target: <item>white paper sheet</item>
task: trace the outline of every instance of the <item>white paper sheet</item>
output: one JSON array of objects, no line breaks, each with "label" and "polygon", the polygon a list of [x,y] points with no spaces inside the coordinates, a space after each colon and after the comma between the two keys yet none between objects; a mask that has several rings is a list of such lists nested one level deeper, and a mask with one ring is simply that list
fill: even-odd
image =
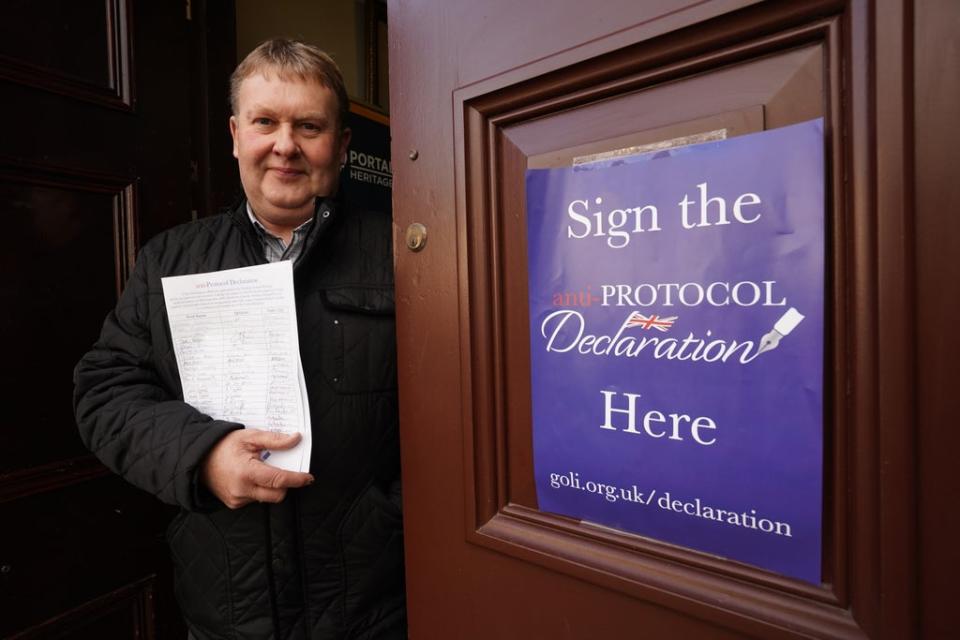
[{"label": "white paper sheet", "polygon": [[285,433],[301,433],[302,441],[292,449],[264,452],[263,457],[268,464],[293,471],[309,471],[311,439],[310,419],[299,348],[292,269],[290,260],[262,265],[193,275],[162,278],[162,287],[185,401],[213,418],[242,423],[247,427]]}]

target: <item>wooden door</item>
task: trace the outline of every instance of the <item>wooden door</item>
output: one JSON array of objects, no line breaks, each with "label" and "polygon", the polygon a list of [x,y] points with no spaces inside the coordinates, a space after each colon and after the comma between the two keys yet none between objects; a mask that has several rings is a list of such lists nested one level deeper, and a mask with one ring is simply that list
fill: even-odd
[{"label": "wooden door", "polygon": [[[950,505],[957,483],[949,471],[956,412],[946,381],[958,379],[958,341],[949,326],[957,314],[956,292],[958,233],[947,212],[958,203],[958,182],[950,177],[960,142],[949,104],[956,105],[960,68],[956,55],[958,6],[951,2],[913,3],[896,0],[704,1],[510,2],[506,0],[403,0],[389,4],[394,195],[407,579],[411,638],[798,638],[802,637],[939,638],[955,633],[946,588],[957,569],[958,518]],[[826,311],[822,583],[813,585],[663,542],[598,527],[539,511],[533,482],[524,177],[526,168],[566,166],[576,157],[720,130],[733,136],[823,116],[826,130]],[[418,253],[405,248],[404,233],[413,222],[427,226],[427,242]]]},{"label": "wooden door", "polygon": [[[87,1],[7,2],[0,30],[0,111],[4,125],[0,150],[0,205],[7,240],[0,261],[0,321],[3,327],[5,363],[0,378],[4,408],[0,463],[0,637],[154,638],[186,635],[174,601],[164,530],[173,511],[111,474],[85,450],[78,436],[71,405],[73,365],[95,340],[105,315],[115,305],[139,245],[157,232],[204,212],[204,198],[194,197],[209,186],[210,165],[190,164],[207,130],[197,110],[197,133],[192,133],[191,109],[205,62],[197,60],[189,2]],[[220,115],[221,140],[226,136],[225,106]],[[220,153],[228,159],[229,144],[225,141]],[[223,91],[216,103],[226,105]]]}]

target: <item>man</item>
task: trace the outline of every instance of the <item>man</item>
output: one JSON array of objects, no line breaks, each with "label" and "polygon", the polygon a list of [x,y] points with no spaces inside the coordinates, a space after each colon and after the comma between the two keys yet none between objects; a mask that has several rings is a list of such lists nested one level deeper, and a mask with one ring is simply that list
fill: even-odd
[{"label": "man", "polygon": [[[310,45],[276,39],[259,45],[238,67],[231,80],[233,154],[237,158],[246,201],[234,211],[171,229],[145,245],[116,309],[107,317],[99,340],[76,367],[75,409],[83,441],[105,464],[132,483],[182,508],[167,532],[177,575],[176,593],[194,638],[405,638],[391,243],[391,223],[388,216],[347,211],[335,196],[351,133],[344,125],[349,102],[339,70],[327,55]],[[261,462],[260,451],[293,447],[299,439],[211,418],[184,403],[160,283],[162,277],[237,268],[282,259],[293,260],[301,354],[313,427],[311,473],[283,471]]]}]

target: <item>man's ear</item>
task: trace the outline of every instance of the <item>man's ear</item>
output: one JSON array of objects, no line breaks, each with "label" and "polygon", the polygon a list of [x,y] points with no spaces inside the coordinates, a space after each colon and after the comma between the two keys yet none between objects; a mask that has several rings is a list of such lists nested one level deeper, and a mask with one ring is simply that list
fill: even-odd
[{"label": "man's ear", "polygon": [[347,158],[347,152],[352,135],[352,131],[348,128],[344,128],[340,134],[340,145],[339,149],[340,153],[340,164],[346,164]]},{"label": "man's ear", "polygon": [[238,147],[237,136],[238,122],[236,116],[231,116],[229,119],[229,127],[233,142],[233,147],[232,152],[234,157],[238,159]]}]

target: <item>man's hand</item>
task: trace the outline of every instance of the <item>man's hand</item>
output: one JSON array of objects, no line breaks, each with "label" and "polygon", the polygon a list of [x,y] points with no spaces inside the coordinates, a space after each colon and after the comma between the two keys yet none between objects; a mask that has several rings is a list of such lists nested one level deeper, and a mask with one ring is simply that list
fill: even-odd
[{"label": "man's hand", "polygon": [[212,492],[229,508],[236,509],[252,502],[262,502],[279,503],[284,499],[287,489],[306,486],[314,481],[313,475],[279,469],[261,462],[260,455],[264,449],[274,450],[291,448],[300,441],[300,434],[282,434],[253,429],[239,429],[229,433],[212,448],[201,466],[201,479]]}]

